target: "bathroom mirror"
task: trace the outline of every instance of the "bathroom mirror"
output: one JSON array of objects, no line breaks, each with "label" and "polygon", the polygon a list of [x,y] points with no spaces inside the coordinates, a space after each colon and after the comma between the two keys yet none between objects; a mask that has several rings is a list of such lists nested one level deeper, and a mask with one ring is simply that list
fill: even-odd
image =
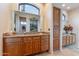
[{"label": "bathroom mirror", "polygon": [[14,26],[13,30],[18,33],[32,32],[40,32],[40,19],[39,21],[40,17],[41,16],[37,15],[28,13],[21,12],[19,11],[15,11],[14,17],[15,15],[14,20]]}]

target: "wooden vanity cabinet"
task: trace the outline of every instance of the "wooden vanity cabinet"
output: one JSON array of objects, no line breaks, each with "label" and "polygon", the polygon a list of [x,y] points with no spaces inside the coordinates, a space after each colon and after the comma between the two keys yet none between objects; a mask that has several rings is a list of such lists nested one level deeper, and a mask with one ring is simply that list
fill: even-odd
[{"label": "wooden vanity cabinet", "polygon": [[49,39],[50,39],[48,35],[38,35],[34,36],[22,36],[16,37],[18,36],[14,37],[9,37],[3,38],[3,55],[6,56],[23,56],[36,54],[41,52],[45,52],[45,51],[49,50]]},{"label": "wooden vanity cabinet", "polygon": [[62,47],[68,46],[69,45],[77,43],[76,42],[76,36],[74,35],[64,35],[63,38],[62,43]]},{"label": "wooden vanity cabinet", "polygon": [[19,56],[23,55],[23,51],[22,53],[23,49],[22,46],[23,48],[23,42],[22,38],[5,38],[6,40],[2,42],[6,44],[3,44],[3,53],[7,54],[5,55],[15,56]]}]

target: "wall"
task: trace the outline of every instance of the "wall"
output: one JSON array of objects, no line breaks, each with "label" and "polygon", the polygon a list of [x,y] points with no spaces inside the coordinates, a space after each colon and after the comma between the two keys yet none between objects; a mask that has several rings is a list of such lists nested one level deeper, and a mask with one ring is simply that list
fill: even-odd
[{"label": "wall", "polygon": [[68,17],[69,15],[68,20],[69,18],[69,23],[72,24],[73,28],[73,31],[76,35],[76,47],[79,48],[79,8],[72,10],[68,12]]},{"label": "wall", "polygon": [[[68,12],[65,10],[61,10],[61,19],[62,25],[62,29],[63,29],[65,24],[66,26],[68,22]],[[62,19],[63,13],[65,16],[65,20]],[[63,31],[63,32],[64,32],[65,31]]]},{"label": "wall", "polygon": [[[62,52],[62,42],[63,38],[62,40],[63,34],[65,31],[63,29],[65,24],[66,25],[68,21],[68,12],[65,10],[61,10],[61,16],[60,21],[61,19],[60,24],[60,49]],[[65,21],[63,21],[62,17],[64,13],[65,17]]]},{"label": "wall", "polygon": [[9,32],[11,28],[11,20],[10,22],[11,18],[11,4],[5,4],[7,3],[3,4],[5,3],[0,3],[0,54],[1,56],[2,48],[2,36],[3,32]]},{"label": "wall", "polygon": [[49,27],[50,28],[50,32],[49,30],[50,34],[50,53],[53,53],[53,5],[50,3],[49,3],[45,5],[45,19],[44,20],[46,21],[45,24],[46,22],[45,27],[45,28],[47,32]]}]

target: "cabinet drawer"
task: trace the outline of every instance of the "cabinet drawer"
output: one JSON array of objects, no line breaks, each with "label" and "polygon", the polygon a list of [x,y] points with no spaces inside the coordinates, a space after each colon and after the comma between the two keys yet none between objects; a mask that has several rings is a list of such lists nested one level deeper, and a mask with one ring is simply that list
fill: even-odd
[{"label": "cabinet drawer", "polygon": [[40,39],[40,36],[36,36],[34,37],[32,38],[34,39],[38,39],[36,40]]},{"label": "cabinet drawer", "polygon": [[48,39],[41,39],[42,44],[44,42],[48,42]]},{"label": "cabinet drawer", "polygon": [[42,39],[48,39],[50,37],[48,36],[41,36]]},{"label": "cabinet drawer", "polygon": [[48,42],[41,42],[41,45],[48,45]]}]

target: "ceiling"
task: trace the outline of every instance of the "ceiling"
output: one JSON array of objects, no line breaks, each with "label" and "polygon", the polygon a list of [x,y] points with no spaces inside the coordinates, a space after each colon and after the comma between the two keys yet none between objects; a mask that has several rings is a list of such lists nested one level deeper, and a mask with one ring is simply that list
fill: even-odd
[{"label": "ceiling", "polygon": [[[69,11],[69,10],[73,10],[74,9],[79,8],[79,3],[53,3],[53,5],[61,9]],[[64,6],[61,5],[66,5]],[[69,7],[69,8],[68,9],[68,7]]]}]

